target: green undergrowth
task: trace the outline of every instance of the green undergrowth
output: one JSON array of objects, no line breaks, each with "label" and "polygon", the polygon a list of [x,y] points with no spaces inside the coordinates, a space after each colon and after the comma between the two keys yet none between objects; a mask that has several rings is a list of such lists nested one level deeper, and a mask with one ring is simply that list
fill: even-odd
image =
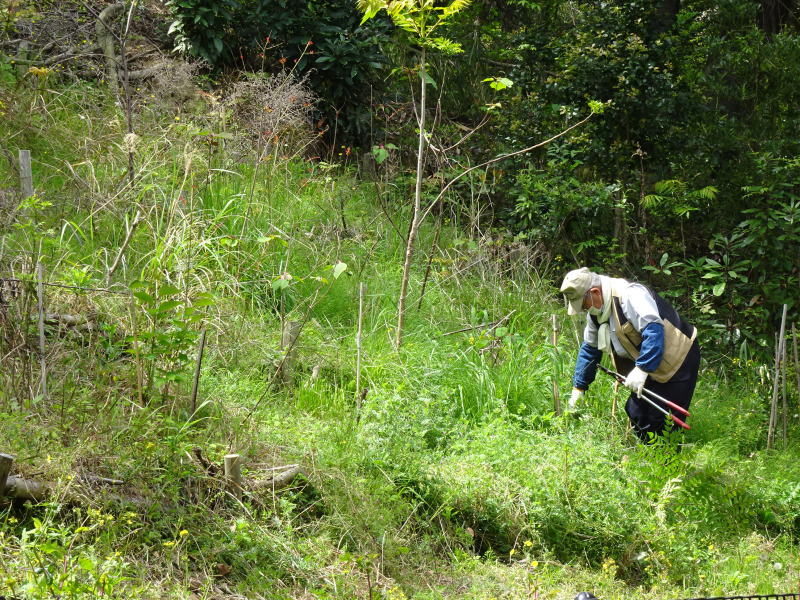
[{"label": "green undergrowth", "polygon": [[[442,228],[427,280],[426,258],[436,236],[434,218],[421,231],[403,347],[392,348],[404,244],[395,231],[407,229],[406,197],[399,191],[378,203],[375,185],[359,178],[355,163],[330,164],[233,150],[245,133],[208,111],[144,110],[137,114],[136,183],[127,186],[123,113],[93,87],[47,91],[5,90],[2,135],[33,152],[37,197],[3,208],[0,276],[24,280],[3,321],[3,387],[0,391],[0,451],[16,455],[15,475],[53,484],[48,500],[0,506],[0,595],[28,598],[414,598],[419,599],[568,598],[585,589],[603,598],[669,598],[792,591],[797,583],[800,495],[796,417],[790,413],[785,444],[780,431],[774,450],[765,450],[770,380],[765,369],[720,357],[705,363],[689,420],[693,430],[648,447],[636,442],[623,411],[625,396],[600,374],[577,415],[555,416],[552,383],[568,394],[578,326],[567,321],[550,280],[507,276],[487,239],[467,236],[456,219]],[[39,392],[37,353],[18,349],[38,344],[33,266],[39,260],[50,284],[46,297],[48,313],[87,316],[92,328],[46,327],[48,398]],[[241,455],[248,492],[241,503],[226,493],[220,465],[232,451]],[[287,382],[275,375],[283,360],[281,323],[300,325]],[[207,339],[195,412],[188,400],[201,330]],[[294,464],[302,468],[290,486],[273,492],[268,477]],[[356,362],[360,283],[364,285],[361,373]],[[108,274],[138,212],[141,219],[113,275]],[[4,199],[16,185],[14,169],[1,164]],[[120,486],[80,482],[84,473],[124,481]],[[559,342],[552,345],[550,316],[555,311],[561,325]]]}]

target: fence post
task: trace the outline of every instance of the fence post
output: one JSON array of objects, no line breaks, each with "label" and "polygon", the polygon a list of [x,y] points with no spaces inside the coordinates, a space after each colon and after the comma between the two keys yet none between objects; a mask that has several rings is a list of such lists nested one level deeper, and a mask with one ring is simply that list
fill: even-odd
[{"label": "fence post", "polygon": [[32,171],[31,154],[30,150],[19,150],[18,156],[19,162],[20,187],[23,199],[28,198],[34,194]]},{"label": "fence post", "polygon": [[228,454],[224,456],[224,472],[226,480],[227,489],[237,500],[241,500],[242,494],[241,461],[239,454]]}]

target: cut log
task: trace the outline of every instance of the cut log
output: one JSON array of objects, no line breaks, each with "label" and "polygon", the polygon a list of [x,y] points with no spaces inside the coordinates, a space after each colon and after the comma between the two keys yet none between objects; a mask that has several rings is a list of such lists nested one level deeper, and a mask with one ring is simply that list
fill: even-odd
[{"label": "cut log", "polygon": [[296,464],[283,467],[287,470],[276,474],[270,478],[256,481],[252,484],[253,491],[266,490],[276,491],[288,487],[299,474],[304,474],[300,465]]},{"label": "cut log", "polygon": [[14,458],[10,455],[0,453],[0,498],[4,495],[6,484],[13,462]]},{"label": "cut log", "polygon": [[224,471],[227,483],[228,492],[241,501],[242,493],[241,458],[239,454],[229,454],[224,456]]}]

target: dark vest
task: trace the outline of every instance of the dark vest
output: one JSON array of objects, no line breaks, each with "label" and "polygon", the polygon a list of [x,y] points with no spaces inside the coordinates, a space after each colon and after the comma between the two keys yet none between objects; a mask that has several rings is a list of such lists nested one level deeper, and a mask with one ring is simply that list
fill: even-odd
[{"label": "dark vest", "polygon": [[[697,334],[696,328],[682,319],[673,306],[647,287],[648,291],[655,300],[659,315],[664,325],[664,353],[657,370],[649,374],[654,380],[663,383],[669,381],[680,367],[693,344]],[[628,354],[635,360],[640,356],[642,338],[640,333],[627,318],[622,310],[621,303],[617,295],[612,295],[613,301],[612,317],[615,322],[616,335]],[[612,355],[619,371],[626,359],[617,355],[612,349]],[[596,326],[600,327],[597,318],[593,314],[592,318]]]}]

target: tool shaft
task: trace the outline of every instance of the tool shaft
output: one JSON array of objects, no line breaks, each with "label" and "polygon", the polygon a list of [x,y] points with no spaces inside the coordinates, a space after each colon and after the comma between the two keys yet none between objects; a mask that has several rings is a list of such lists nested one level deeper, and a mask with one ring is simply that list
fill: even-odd
[{"label": "tool shaft", "polygon": [[[642,389],[643,394],[646,394],[653,398],[662,402],[674,410],[688,417],[690,414],[687,410],[671,401],[646,388]],[[619,382],[624,383],[625,378],[622,375],[603,366],[598,364],[597,366],[604,372],[616,378]]]}]

